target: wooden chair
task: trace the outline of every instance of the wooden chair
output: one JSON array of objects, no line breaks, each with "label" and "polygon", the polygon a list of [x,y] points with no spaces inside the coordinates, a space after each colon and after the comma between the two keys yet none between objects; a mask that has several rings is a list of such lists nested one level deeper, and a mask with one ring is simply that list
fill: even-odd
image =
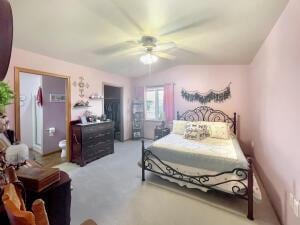
[{"label": "wooden chair", "polygon": [[[10,184],[5,185],[2,197],[3,204],[7,213],[9,220],[11,225],[49,225],[48,217],[46,212],[45,207],[43,200],[39,199],[35,200],[32,205],[32,212],[26,210],[24,202],[21,193],[18,189],[13,183],[8,183]],[[97,225],[94,221],[88,220],[81,224],[84,225]]]}]

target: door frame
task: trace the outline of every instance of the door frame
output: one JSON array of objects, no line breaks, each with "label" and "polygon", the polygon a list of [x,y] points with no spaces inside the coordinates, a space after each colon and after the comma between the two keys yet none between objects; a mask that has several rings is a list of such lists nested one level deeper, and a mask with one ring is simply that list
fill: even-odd
[{"label": "door frame", "polygon": [[120,112],[121,110],[120,121],[121,119],[120,123],[121,137],[120,135],[121,142],[124,142],[125,140],[124,136],[125,132],[124,127],[124,103],[123,105],[124,99],[124,88],[123,86],[119,86],[111,83],[103,82],[102,83],[102,93],[104,100],[103,98],[102,110],[103,114],[105,113],[104,108],[105,95],[104,94],[104,86],[109,86],[113,87],[120,88]]},{"label": "door frame", "polygon": [[15,133],[17,140],[20,140],[21,135],[20,118],[20,73],[28,73],[34,75],[49,76],[54,77],[61,78],[65,79],[66,101],[66,113],[65,117],[66,123],[66,128],[67,156],[67,160],[70,161],[70,131],[69,127],[71,119],[71,81],[70,76],[62,75],[43,71],[32,69],[20,67],[15,67],[14,70],[14,88],[15,96],[14,100],[15,116]]}]

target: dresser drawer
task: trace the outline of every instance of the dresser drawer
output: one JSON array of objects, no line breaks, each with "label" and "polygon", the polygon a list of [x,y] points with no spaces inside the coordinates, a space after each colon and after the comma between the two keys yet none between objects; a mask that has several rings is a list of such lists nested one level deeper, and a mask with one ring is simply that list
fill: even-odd
[{"label": "dresser drawer", "polygon": [[113,138],[113,132],[110,130],[108,130],[102,133],[98,133],[94,135],[87,135],[83,138],[82,145],[87,147],[91,145],[94,145],[101,142],[107,142],[105,141],[110,140],[110,142]]},{"label": "dresser drawer", "polygon": [[95,156],[100,155],[104,152],[113,152],[113,141],[109,140],[102,142],[100,142],[96,143],[85,148],[84,153],[84,157],[86,158],[97,157]]},{"label": "dresser drawer", "polygon": [[111,153],[115,152],[114,151],[114,142],[111,142],[106,144],[102,147],[103,149],[103,151]]},{"label": "dresser drawer", "polygon": [[96,124],[84,127],[82,130],[82,135],[94,135],[98,133],[100,133],[105,130],[112,130],[113,128],[113,123],[98,123],[100,124]]}]

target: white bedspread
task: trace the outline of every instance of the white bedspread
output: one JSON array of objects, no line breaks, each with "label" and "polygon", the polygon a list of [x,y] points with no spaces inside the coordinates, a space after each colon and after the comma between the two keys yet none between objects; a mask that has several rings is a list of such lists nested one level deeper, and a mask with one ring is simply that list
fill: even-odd
[{"label": "white bedspread", "polygon": [[201,141],[189,140],[184,138],[183,135],[174,134],[170,134],[152,143],[152,144],[147,148],[161,159],[164,160],[181,165],[182,165],[215,171],[223,172],[232,170],[236,168],[248,169],[248,163],[241,149],[237,140],[233,135],[231,139],[226,140],[222,139],[211,138],[207,138]]},{"label": "white bedspread", "polygon": [[[191,176],[212,175],[217,174],[217,172],[186,166],[173,163],[164,161],[164,163],[165,163],[170,166],[174,169],[184,174]],[[232,194],[232,188],[233,186],[237,186],[241,188],[242,191],[244,188],[244,186],[238,182],[228,182],[214,187],[216,188],[216,189],[227,193]],[[209,189],[196,185],[175,179],[165,176],[159,176],[170,181],[178,184],[181,186],[185,186],[188,188],[195,188],[205,192],[209,190]],[[208,185],[215,183],[219,183],[225,181],[237,179],[239,179],[240,178],[233,174],[224,174],[226,175],[219,176],[215,178],[210,178],[210,181],[205,184]],[[262,198],[261,192],[254,174],[253,177],[253,195],[255,199],[259,200],[263,199]],[[152,164],[152,170],[159,172],[161,172],[160,168],[156,167],[155,164]],[[242,182],[247,186],[248,186],[248,184],[247,180],[246,180]],[[156,160],[156,159],[152,158],[152,160],[157,162],[159,166],[160,163]]]},{"label": "white bedspread", "polygon": [[[147,148],[162,161],[176,170],[182,173],[190,176],[213,175],[220,173],[220,172],[231,171],[237,168],[244,169],[248,169],[248,162],[241,149],[237,139],[234,135],[229,140],[212,138],[207,138],[201,141],[189,140],[184,138],[183,135],[174,134],[170,134],[154,142]],[[232,187],[237,186],[242,190],[246,188],[240,182],[229,182],[215,186],[216,189],[225,192],[232,194]],[[232,180],[238,180],[241,178],[234,174],[225,174],[215,178],[211,178],[206,185]],[[163,178],[179,184],[181,186],[185,186],[189,188],[196,188],[206,192],[209,189],[192,184],[164,176],[160,176]],[[253,187],[254,197],[259,200],[261,199],[261,193],[255,177],[254,175],[254,183]],[[152,164],[152,170],[160,172],[162,167],[160,168]],[[158,166],[161,163],[151,156],[152,160],[157,162]],[[242,182],[247,186],[247,180]]]}]

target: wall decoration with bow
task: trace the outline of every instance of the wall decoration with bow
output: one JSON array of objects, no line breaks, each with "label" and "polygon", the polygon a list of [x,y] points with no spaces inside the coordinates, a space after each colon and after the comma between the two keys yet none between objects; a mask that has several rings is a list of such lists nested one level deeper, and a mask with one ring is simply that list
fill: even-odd
[{"label": "wall decoration with bow", "polygon": [[187,101],[192,102],[197,101],[201,103],[202,104],[206,104],[212,101],[216,102],[217,103],[223,102],[231,97],[231,90],[230,88],[231,82],[230,82],[227,87],[222,90],[218,91],[212,89],[205,93],[201,93],[196,91],[187,91],[184,89],[182,89],[181,94],[182,97]]}]

